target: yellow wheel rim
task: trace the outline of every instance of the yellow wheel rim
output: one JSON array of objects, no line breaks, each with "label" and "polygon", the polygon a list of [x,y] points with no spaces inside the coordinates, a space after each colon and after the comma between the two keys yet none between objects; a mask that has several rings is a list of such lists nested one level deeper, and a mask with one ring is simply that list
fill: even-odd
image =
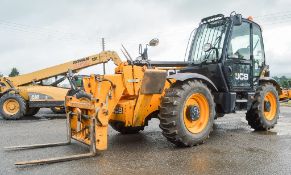
[{"label": "yellow wheel rim", "polygon": [[264,111],[264,115],[267,120],[273,120],[275,118],[277,111],[277,102],[275,94],[271,92],[268,92],[265,96],[264,101],[264,105],[263,103],[264,109],[263,107]]},{"label": "yellow wheel rim", "polygon": [[[190,132],[194,134],[200,133],[206,127],[209,120],[209,116],[210,116],[209,112],[210,110],[209,108],[209,104],[206,98],[203,94],[198,93],[194,93],[187,99],[184,105],[183,116],[184,114],[183,120],[184,118],[184,123],[189,132]],[[195,115],[192,112],[192,116],[194,115],[195,116],[194,119],[189,116],[191,112],[188,111],[192,109],[195,108],[196,113],[195,114]],[[197,111],[198,109],[198,113]]]},{"label": "yellow wheel rim", "polygon": [[12,116],[13,115],[17,114],[20,108],[20,106],[17,100],[13,99],[9,99],[5,101],[3,105],[3,111],[7,114]]}]

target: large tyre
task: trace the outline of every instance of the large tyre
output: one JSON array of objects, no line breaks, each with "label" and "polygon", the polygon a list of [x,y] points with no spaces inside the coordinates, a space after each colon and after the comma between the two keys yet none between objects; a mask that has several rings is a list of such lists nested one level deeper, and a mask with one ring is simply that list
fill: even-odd
[{"label": "large tyre", "polygon": [[27,106],[26,113],[25,112],[24,116],[33,116],[39,112],[40,108],[34,107],[36,108],[28,108]]},{"label": "large tyre", "polygon": [[9,120],[15,120],[21,118],[26,112],[26,103],[25,101],[20,95],[11,93],[7,93],[0,98],[0,114],[4,119]]},{"label": "large tyre", "polygon": [[171,88],[167,90],[163,98],[162,97],[160,112],[159,116],[160,122],[160,127],[162,130],[162,134],[171,142],[179,146],[192,146],[197,145],[203,143],[208,138],[211,131],[212,131],[215,114],[215,105],[212,94],[206,85],[199,81],[195,80],[183,82],[178,82],[174,84]]},{"label": "large tyre", "polygon": [[115,121],[111,121],[113,122],[109,122],[110,126],[115,130],[122,134],[135,134],[144,129],[144,127],[143,126],[137,127],[128,127],[124,126],[124,123],[123,122]]},{"label": "large tyre", "polygon": [[275,87],[271,84],[263,84],[257,88],[254,98],[254,101],[252,105],[250,110],[246,112],[246,119],[251,127],[252,128],[256,130],[262,131],[263,130],[268,130],[274,127],[279,117],[279,99],[277,91]]},{"label": "large tyre", "polygon": [[65,114],[65,108],[63,107],[52,107],[50,108],[53,113],[58,114]]}]

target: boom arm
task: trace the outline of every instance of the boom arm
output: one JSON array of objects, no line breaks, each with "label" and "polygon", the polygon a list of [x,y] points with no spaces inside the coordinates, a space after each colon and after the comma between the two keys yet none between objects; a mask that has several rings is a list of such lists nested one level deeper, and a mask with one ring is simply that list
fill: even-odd
[{"label": "boom arm", "polygon": [[[111,60],[117,65],[121,63],[121,60],[117,53],[113,51],[103,51],[103,52],[76,60],[65,63],[40,70],[31,73],[20,75],[20,76],[5,78],[8,79],[15,87],[28,84],[46,79],[60,75],[64,75],[69,69],[73,71],[73,72],[77,72],[82,69],[95,65],[102,63],[105,63]],[[2,79],[0,82],[3,81]]]}]

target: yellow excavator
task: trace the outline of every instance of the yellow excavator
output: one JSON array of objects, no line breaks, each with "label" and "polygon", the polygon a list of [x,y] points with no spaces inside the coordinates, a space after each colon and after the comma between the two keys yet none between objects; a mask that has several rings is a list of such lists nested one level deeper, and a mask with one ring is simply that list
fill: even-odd
[{"label": "yellow excavator", "polygon": [[[75,73],[85,68],[95,65],[108,62],[111,59],[117,66],[121,61],[118,55],[114,52],[108,51],[104,52],[61,64],[47,68],[30,73],[21,75],[14,77],[4,77],[0,78],[0,115],[5,119],[15,120],[25,116],[35,115],[39,110],[41,108],[51,108],[56,114],[64,109],[64,101],[65,97],[69,90],[69,88],[57,87],[62,82],[67,78],[67,74],[69,70],[73,73]],[[56,76],[56,80],[48,85],[43,84],[45,80]]]}]

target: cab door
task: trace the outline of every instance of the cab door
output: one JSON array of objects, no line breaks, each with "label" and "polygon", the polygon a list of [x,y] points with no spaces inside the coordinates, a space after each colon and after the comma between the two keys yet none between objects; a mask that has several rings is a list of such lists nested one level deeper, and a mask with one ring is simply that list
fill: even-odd
[{"label": "cab door", "polygon": [[243,90],[247,90],[252,88],[252,62],[251,55],[252,51],[251,46],[251,27],[250,23],[246,22],[242,22],[242,24],[238,26],[233,26],[230,38],[228,43],[227,50],[226,59],[224,63],[224,68],[228,83],[231,91]]}]

